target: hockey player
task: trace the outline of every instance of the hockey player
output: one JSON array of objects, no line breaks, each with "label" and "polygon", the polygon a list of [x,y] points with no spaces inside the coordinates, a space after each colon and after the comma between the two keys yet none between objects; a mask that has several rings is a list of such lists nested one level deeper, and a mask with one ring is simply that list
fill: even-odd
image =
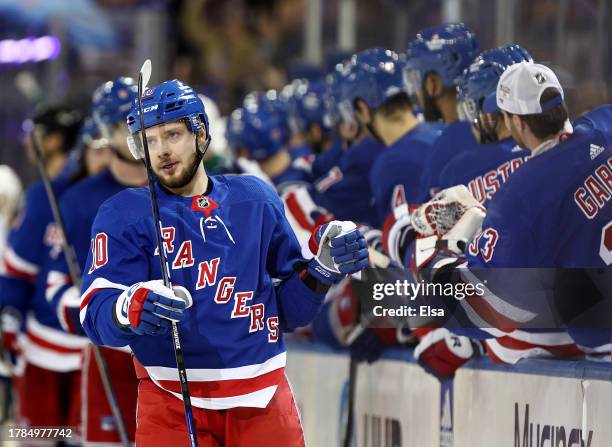
[{"label": "hockey player", "polygon": [[[4,253],[0,278],[0,308],[13,319],[24,319],[25,331],[19,336],[18,347],[25,363],[17,365],[15,382],[18,398],[16,422],[20,425],[31,426],[76,426],[78,422],[79,404],[79,374],[81,350],[87,342],[87,338],[69,336],[63,332],[44,297],[46,276],[45,261],[50,250],[56,249],[60,241],[44,186],[41,181],[28,188],[24,204],[8,238],[8,245]],[[52,178],[52,188],[59,197],[74,180],[72,173],[63,169],[70,148],[74,146],[81,123],[81,114],[73,108],[62,105],[46,107],[38,110],[31,123],[41,149],[44,167]],[[13,326],[20,327],[16,321]]]},{"label": "hockey player", "polygon": [[[608,122],[612,113],[609,106],[602,107],[577,120],[573,134],[566,132],[565,124],[568,117],[561,86],[553,72],[543,65],[521,62],[510,67],[502,74],[496,89],[496,102],[515,141],[530,151],[532,158],[513,174],[491,200],[483,222],[477,202],[450,190],[445,190],[433,206],[427,204],[412,217],[412,226],[424,237],[416,238],[413,262],[418,269],[425,267],[434,270],[422,270],[430,281],[457,281],[486,284],[485,293],[471,295],[457,302],[455,318],[476,328],[459,331],[455,326],[453,332],[486,339],[487,352],[495,361],[512,363],[529,356],[575,356],[601,351],[598,341],[609,350],[610,334],[592,340],[586,345],[576,345],[566,330],[555,329],[552,324],[541,330],[522,328],[536,317],[542,319],[548,315],[548,297],[559,299],[555,284],[567,275],[549,278],[547,268],[598,268],[601,275],[610,274],[606,267],[611,264],[608,230],[612,227],[612,207],[608,201],[612,196],[612,155]],[[473,355],[473,348],[456,337],[452,339],[439,333],[436,339],[421,340],[423,346],[414,354],[430,356],[434,359],[442,354],[446,363],[456,367]],[[459,202],[466,211],[453,227],[434,230],[421,218],[431,210],[452,209]],[[467,269],[454,269],[462,263],[462,249],[467,241]],[[586,301],[598,297],[595,288],[584,288]],[[434,228],[442,220],[438,217],[431,221]],[[449,198],[456,204],[449,207]],[[545,288],[550,282],[552,289]]]},{"label": "hockey player", "polygon": [[304,251],[311,260],[301,258],[299,245],[284,216],[283,205],[276,192],[260,180],[249,176],[208,176],[200,162],[209,140],[207,116],[200,100],[190,87],[175,79],[145,90],[142,98],[145,127],[143,135],[136,106],[128,116],[133,156],[143,158],[141,137],[147,138],[159,206],[163,244],[175,289],[164,288],[156,251],[156,222],[152,218],[149,192],[145,189],[128,189],[114,196],[101,206],[92,229],[92,249],[86,265],[80,315],[84,329],[93,342],[112,346],[130,345],[135,356],[139,385],[136,444],[150,446],[185,445],[188,441],[170,330],[171,321],[177,322],[186,365],[198,439],[203,446],[271,445],[300,446],[305,445],[297,411],[284,371],[286,357],[282,332],[307,324],[316,315],[328,286],[368,264],[363,236],[351,222],[332,222],[316,229]]},{"label": "hockey player", "polygon": [[[483,109],[485,98],[492,94],[494,98],[499,77],[508,66],[523,61],[533,61],[529,53],[518,45],[510,45],[483,51],[463,74],[458,86],[458,111],[462,120],[471,124],[471,129],[479,145],[477,150],[461,152],[452,159],[443,170],[440,176],[441,185],[443,189],[457,185],[465,185],[479,202],[486,205],[495,193],[516,169],[527,159],[529,152],[518,147],[510,135],[510,131],[506,126],[500,113],[493,111],[486,113]],[[414,332],[422,341],[416,351],[417,360],[430,372],[440,378],[450,377],[459,365],[454,359],[454,352],[471,347],[474,353],[482,352],[482,347],[478,341],[452,335],[446,328],[419,328]],[[442,350],[432,353],[443,341],[456,349],[446,351]],[[407,208],[398,207],[395,211],[394,219],[402,219],[401,215],[408,212]],[[393,257],[398,261],[396,253],[392,253]],[[389,234],[384,234],[383,239],[388,238]],[[387,241],[386,246],[394,246]]]},{"label": "hockey player", "polygon": [[420,123],[413,113],[408,95],[403,91],[402,78],[403,65],[396,53],[388,50],[376,49],[380,53],[384,53],[383,59],[365,60],[352,64],[350,72],[342,86],[341,96],[344,107],[352,109],[361,126],[367,128],[371,136],[387,148],[373,162],[369,175],[370,188],[377,212],[376,227],[381,226],[397,201],[415,203],[419,197],[419,186],[424,159],[431,145],[439,135],[440,125],[433,123]]},{"label": "hockey player", "polygon": [[465,185],[479,202],[486,206],[495,193],[516,169],[527,159],[529,152],[517,146],[498,111],[483,109],[485,99],[491,95],[495,99],[495,91],[499,77],[508,66],[523,61],[532,61],[531,55],[518,45],[509,45],[484,51],[465,72],[458,86],[458,107],[462,121],[469,122],[473,133],[479,145],[477,150],[461,152],[457,155],[445,166],[440,175],[440,184],[442,189],[461,184]]},{"label": "hockey player", "polygon": [[[336,65],[333,70],[325,78],[325,91],[322,102],[324,109],[322,119],[323,125],[329,124],[331,126],[330,133],[331,142],[328,147],[323,146],[324,150],[316,155],[312,161],[311,168],[313,178],[317,179],[324,176],[335,166],[339,164],[344,153],[351,145],[357,136],[357,132],[358,126],[353,116],[348,119],[342,119],[337,108],[337,100],[339,100],[339,77],[346,75],[345,67],[349,61],[345,61]],[[316,126],[312,129],[316,133]]]},{"label": "hockey player", "polygon": [[456,91],[457,84],[464,70],[469,67],[480,51],[479,43],[473,31],[462,23],[450,23],[440,26],[432,27],[419,32],[409,44],[406,55],[405,82],[409,96],[417,100],[427,121],[441,120],[447,125],[426,159],[421,181],[421,199],[426,200],[439,189],[439,173],[449,160],[460,152],[467,151],[476,145],[468,123],[458,121]]},{"label": "hockey player", "polygon": [[85,119],[85,120],[80,132],[76,155],[82,159],[79,163],[88,175],[94,175],[106,169],[110,162],[111,154],[111,150],[106,139],[102,137],[99,127],[92,116]]},{"label": "hockey player", "polygon": [[[21,181],[13,169],[7,165],[0,165],[0,259],[3,259],[4,251],[7,245],[7,240],[10,228],[14,223],[19,208],[23,199],[23,191]],[[14,323],[18,323],[8,314],[3,316],[0,312],[0,382],[3,382],[3,391],[9,389],[16,348],[15,338],[19,331],[19,326],[15,327]],[[9,400],[8,395],[8,391],[3,393],[5,404],[0,411],[5,415]]]},{"label": "hockey player", "polygon": [[373,195],[368,180],[369,173],[375,161],[385,149],[383,145],[371,135],[367,127],[361,124],[355,115],[355,109],[349,97],[344,97],[342,92],[349,92],[344,86],[352,75],[354,67],[363,66],[375,67],[380,65],[398,63],[397,54],[381,48],[374,48],[355,54],[347,64],[341,68],[336,77],[334,92],[339,122],[338,128],[348,148],[343,152],[337,165],[333,166],[324,176],[316,180],[312,186],[300,188],[290,192],[284,196],[288,218],[299,239],[304,240],[319,222],[330,219],[332,215],[339,219],[350,219],[372,227],[376,226],[378,220],[374,204],[371,199]]},{"label": "hockey player", "polygon": [[263,172],[280,191],[290,184],[310,182],[311,178],[308,165],[299,159],[294,161],[288,149],[288,126],[279,107],[275,92],[270,91],[266,93],[250,93],[245,99],[241,108],[232,112],[228,121],[228,133],[229,141],[234,145],[239,157],[256,161]]},{"label": "hockey player", "polygon": [[[60,199],[60,208],[68,239],[76,253],[80,269],[83,270],[90,248],[90,232],[97,211],[104,201],[127,187],[140,186],[146,184],[146,171],[140,160],[134,160],[127,145],[128,130],[125,121],[138,92],[134,79],[122,77],[102,84],[93,94],[92,110],[98,124],[107,138],[112,152],[109,168],[69,188]],[[80,413],[83,431],[82,436],[84,444],[119,445],[120,440],[100,377],[92,346],[85,348],[82,370],[82,409]],[[50,256],[48,271],[46,297],[56,312],[59,321],[66,333],[84,335],[79,319],[80,292],[73,283],[63,250]],[[122,349],[100,348],[109,369],[111,381],[120,406],[123,421],[130,439],[134,442],[135,430],[135,416],[138,381],[134,373],[130,352],[127,347]]]},{"label": "hockey player", "polygon": [[291,118],[297,131],[302,135],[306,143],[315,155],[325,152],[330,149],[333,142],[332,137],[332,123],[327,104],[329,92],[326,84],[324,80],[320,80],[314,82],[304,81],[296,86],[293,94],[294,100],[291,110]]}]

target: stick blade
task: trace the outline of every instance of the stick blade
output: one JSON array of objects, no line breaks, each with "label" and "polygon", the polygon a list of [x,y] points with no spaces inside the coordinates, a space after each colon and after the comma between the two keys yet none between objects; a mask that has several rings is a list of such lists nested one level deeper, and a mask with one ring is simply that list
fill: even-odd
[{"label": "stick blade", "polygon": [[151,59],[146,59],[143,64],[140,71],[140,76],[142,80],[142,89],[144,90],[147,86],[150,80],[152,69]]}]

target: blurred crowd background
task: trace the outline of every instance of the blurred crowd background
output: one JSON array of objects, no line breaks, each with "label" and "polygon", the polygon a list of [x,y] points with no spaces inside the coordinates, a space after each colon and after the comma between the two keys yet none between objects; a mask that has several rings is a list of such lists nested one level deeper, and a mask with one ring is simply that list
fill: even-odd
[{"label": "blurred crowd background", "polygon": [[[419,29],[444,22],[461,20],[475,30],[484,49],[509,42],[516,42],[529,50],[537,61],[551,65],[561,77],[572,116],[610,100],[612,61],[608,29],[612,25],[610,0],[223,0],[0,0],[0,77],[2,97],[0,103],[0,160],[14,167],[26,184],[36,176],[35,168],[28,165],[21,143],[23,120],[29,116],[36,101],[52,102],[67,98],[87,111],[93,89],[103,81],[123,75],[136,77],[143,59],[151,58],[154,65],[153,83],[174,77],[184,80],[217,102],[223,116],[237,106],[249,90],[279,88],[295,77],[316,77],[330,70],[340,54],[380,45],[403,53],[409,40]],[[30,49],[16,45],[40,36],[57,36],[62,47],[50,54],[28,56]]]}]

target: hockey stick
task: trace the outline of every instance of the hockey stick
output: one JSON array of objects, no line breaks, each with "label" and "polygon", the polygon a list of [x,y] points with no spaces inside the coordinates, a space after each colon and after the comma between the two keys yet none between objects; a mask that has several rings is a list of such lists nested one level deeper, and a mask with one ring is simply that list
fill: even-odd
[{"label": "hockey stick", "polygon": [[349,368],[348,387],[347,410],[347,416],[344,436],[343,443],[343,447],[351,447],[354,429],[354,419],[355,395],[357,376],[358,362],[351,354],[350,359]]},{"label": "hockey stick", "polygon": [[[73,246],[69,242],[67,234],[65,230],[65,225],[58,205],[57,198],[53,190],[50,179],[45,167],[41,151],[37,141],[33,129],[30,135],[30,139],[37,163],[51,208],[54,219],[62,237],[63,250],[71,277],[74,285],[81,291],[82,279],[81,272]],[[112,384],[107,364],[101,350],[98,346],[92,344],[94,354],[98,367],[104,390],[116,424],[121,443],[125,447],[130,447],[129,437],[126,429]]]},{"label": "hockey stick", "polygon": [[[157,245],[159,254],[160,266],[163,278],[164,285],[171,289],[172,287],[170,273],[168,267],[165,250],[162,239],[161,232],[162,225],[156,193],[155,186],[155,176],[152,169],[147,139],[145,133],[145,125],[142,104],[142,96],[144,87],[148,84],[151,74],[151,62],[148,58],[143,64],[139,74],[138,83],[138,111],[140,119],[140,123],[141,133],[148,179],[148,183]],[[187,425],[191,447],[197,447],[198,444],[196,435],[190,396],[188,388],[188,382],[183,353],[179,336],[177,323],[172,321],[172,337],[175,356],[178,372]]]}]

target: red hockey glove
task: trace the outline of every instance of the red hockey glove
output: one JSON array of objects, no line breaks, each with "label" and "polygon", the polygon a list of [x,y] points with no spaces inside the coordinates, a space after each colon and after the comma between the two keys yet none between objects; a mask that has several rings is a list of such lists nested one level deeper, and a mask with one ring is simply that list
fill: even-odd
[{"label": "red hockey glove", "polygon": [[435,329],[428,333],[421,339],[414,352],[414,356],[422,367],[431,374],[442,380],[453,376],[456,370],[469,360],[469,359],[483,355],[484,351],[482,343],[477,340],[472,340],[467,337],[455,335],[443,328]]}]

